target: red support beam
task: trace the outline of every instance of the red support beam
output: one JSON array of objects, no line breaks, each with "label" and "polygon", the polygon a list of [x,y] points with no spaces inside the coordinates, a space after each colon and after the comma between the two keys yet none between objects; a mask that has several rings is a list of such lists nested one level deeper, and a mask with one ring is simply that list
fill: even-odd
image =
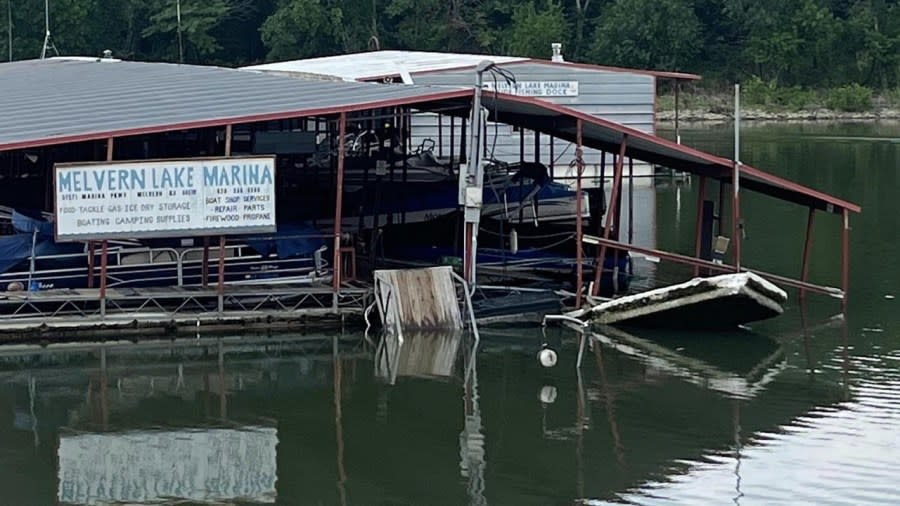
[{"label": "red support beam", "polygon": [[[576,184],[576,308],[581,308],[582,304],[583,280],[583,247],[582,243],[583,233],[583,228],[582,205],[583,200],[582,179],[584,168],[582,140],[583,128],[583,123],[580,119],[576,121],[577,138],[576,155],[575,159],[577,175]],[[551,139],[551,149],[553,145]]]},{"label": "red support beam", "polygon": [[[697,197],[696,224],[695,229],[696,233],[695,240],[695,257],[700,258],[702,247],[702,231],[703,205],[705,197],[706,181],[706,176],[700,176],[699,181],[699,185]],[[694,266],[694,275],[695,277],[699,276],[700,270],[700,266]]]},{"label": "red support beam", "polygon": [[217,292],[220,296],[224,295],[225,262],[225,248],[226,240],[225,236],[219,236],[218,261],[218,277]]},{"label": "red support beam", "polygon": [[208,236],[203,238],[203,251],[202,255],[201,276],[202,288],[208,288],[209,272],[209,259],[210,243],[210,239]]},{"label": "red support beam", "polygon": [[339,148],[337,164],[336,187],[336,195],[334,229],[334,242],[333,247],[334,251],[333,268],[333,290],[336,294],[340,291],[341,281],[341,256],[342,210],[343,184],[345,156],[346,116],[346,112],[341,112],[339,116]]},{"label": "red support beam", "polygon": [[[806,282],[808,279],[810,253],[811,255],[812,240],[815,218],[815,209],[810,206],[808,213],[808,218],[806,232],[801,268],[801,281]],[[805,298],[805,290],[801,290],[799,294],[800,299]]]},{"label": "red support beam", "polygon": [[87,245],[88,251],[88,277],[87,284],[88,288],[93,288],[94,284],[95,257],[95,241],[88,241]]},{"label": "red support beam", "polygon": [[734,189],[732,202],[732,239],[734,246],[734,257],[735,271],[740,273],[741,267],[741,244],[740,213],[740,177],[741,163],[735,162],[735,173],[732,184]]},{"label": "red support beam", "polygon": [[845,314],[846,312],[848,304],[849,284],[849,233],[850,229],[849,222],[849,211],[844,208],[843,213],[842,244],[842,289],[843,291],[842,310]]},{"label": "red support beam", "polygon": [[[618,200],[622,182],[622,177],[624,160],[628,136],[624,134],[614,168],[613,186],[611,191],[610,204],[607,209],[603,235],[603,239],[609,240],[611,231],[614,221],[618,218],[617,213],[618,206],[615,205]],[[599,292],[607,246],[604,242],[598,249],[597,256],[595,262],[595,270],[594,283],[591,293],[593,296],[597,296]]]},{"label": "red support beam", "polygon": [[100,290],[100,298],[105,300],[107,289],[107,275],[108,253],[108,241],[104,240],[101,243]]}]

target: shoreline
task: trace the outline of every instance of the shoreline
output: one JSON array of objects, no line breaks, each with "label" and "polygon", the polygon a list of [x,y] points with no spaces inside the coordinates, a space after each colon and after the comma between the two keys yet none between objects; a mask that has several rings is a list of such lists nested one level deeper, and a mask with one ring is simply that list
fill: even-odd
[{"label": "shoreline", "polygon": [[[846,112],[827,109],[804,110],[796,111],[772,111],[755,108],[744,108],[741,112],[741,121],[773,121],[790,122],[835,121],[840,122],[863,121],[900,120],[900,109],[894,108],[885,108],[871,111],[857,112]],[[724,123],[733,121],[733,113],[730,111],[726,113],[708,109],[693,109],[679,110],[679,123]],[[663,109],[656,112],[656,121],[660,123],[669,123],[674,124],[675,116],[674,109]]]}]

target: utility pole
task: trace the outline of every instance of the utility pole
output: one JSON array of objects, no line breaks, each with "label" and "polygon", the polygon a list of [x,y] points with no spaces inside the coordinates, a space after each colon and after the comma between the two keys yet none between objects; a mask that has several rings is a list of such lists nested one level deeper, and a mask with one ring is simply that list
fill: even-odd
[{"label": "utility pole", "polygon": [[181,15],[180,0],[176,0],[176,9],[177,31],[179,51],[179,63],[184,64],[183,43],[182,28],[181,19]]}]

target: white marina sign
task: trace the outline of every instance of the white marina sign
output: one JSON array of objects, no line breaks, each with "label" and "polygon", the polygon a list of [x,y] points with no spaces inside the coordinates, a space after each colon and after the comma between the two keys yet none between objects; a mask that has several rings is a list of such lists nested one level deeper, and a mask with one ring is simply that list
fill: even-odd
[{"label": "white marina sign", "polygon": [[245,157],[241,158],[224,158],[61,164],[54,167],[56,237],[58,241],[94,240],[120,238],[169,237],[276,232],[275,209],[275,159],[271,157]]},{"label": "white marina sign", "polygon": [[518,81],[514,85],[506,82],[488,82],[484,84],[484,90],[493,91],[521,96],[546,97],[574,97],[579,95],[579,81]]}]

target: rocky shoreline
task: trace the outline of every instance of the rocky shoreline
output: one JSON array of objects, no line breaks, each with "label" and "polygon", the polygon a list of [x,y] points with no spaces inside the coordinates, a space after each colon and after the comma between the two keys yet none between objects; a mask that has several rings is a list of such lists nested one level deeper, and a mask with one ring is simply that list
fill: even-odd
[{"label": "rocky shoreline", "polygon": [[[866,121],[889,120],[900,120],[900,109],[888,108],[862,112],[847,112],[824,109],[792,111],[773,111],[751,108],[741,110],[741,121]],[[733,120],[733,113],[699,109],[679,110],[679,122],[729,122]],[[675,115],[674,109],[657,111],[657,121],[663,123],[674,123]]]}]

